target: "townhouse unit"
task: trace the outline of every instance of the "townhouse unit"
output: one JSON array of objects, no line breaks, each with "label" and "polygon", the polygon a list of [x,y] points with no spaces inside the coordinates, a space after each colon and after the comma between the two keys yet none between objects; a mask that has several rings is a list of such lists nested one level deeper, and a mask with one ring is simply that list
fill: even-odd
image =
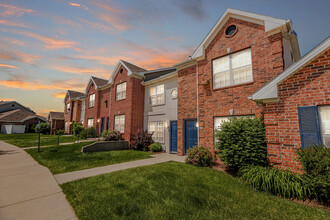
[{"label": "townhouse unit", "polygon": [[[125,140],[130,140],[131,135],[141,128],[152,132],[154,140],[162,144],[166,152],[182,155],[186,154],[187,150],[197,145],[213,148],[215,142],[214,131],[220,128],[221,123],[233,117],[261,117],[265,120],[269,160],[272,164],[297,170],[301,166],[296,160],[294,151],[301,146],[305,147],[311,143],[323,144],[329,147],[330,131],[329,50],[329,38],[301,59],[296,33],[292,27],[291,21],[228,8],[190,57],[186,60],[171,67],[149,71],[122,60],[118,62],[109,80],[91,77],[84,94],[80,93],[77,97],[69,100],[72,104],[68,107],[69,90],[66,99],[65,111],[79,105],[71,102],[78,99],[82,104],[80,118],[86,127],[95,127],[98,133],[109,129],[121,131]],[[69,124],[78,118],[64,116]]]},{"label": "townhouse unit", "polygon": [[85,107],[84,109],[85,103],[85,94],[80,92],[69,90],[68,90],[64,99],[64,131],[67,133],[72,134],[72,123],[75,122],[79,122],[84,123],[84,117]]}]

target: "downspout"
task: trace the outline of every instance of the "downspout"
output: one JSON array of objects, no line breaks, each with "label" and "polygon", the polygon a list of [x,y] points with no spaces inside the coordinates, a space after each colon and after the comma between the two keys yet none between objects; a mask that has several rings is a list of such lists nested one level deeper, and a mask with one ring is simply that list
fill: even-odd
[{"label": "downspout", "polygon": [[109,102],[109,120],[108,124],[109,122],[108,126],[109,130],[111,129],[110,126],[111,122],[110,124],[111,119],[110,115],[111,117],[110,113],[111,115],[111,94],[112,86],[110,83],[110,90],[109,95],[110,93]]},{"label": "downspout", "polygon": [[195,60],[196,66],[196,86],[197,92],[196,90],[197,98],[196,96],[197,100],[196,98],[197,106],[197,126],[198,124],[197,129],[197,137],[198,141],[197,143],[199,148],[199,129],[200,131],[199,126],[199,101],[198,84],[199,86],[198,79],[198,61]]}]

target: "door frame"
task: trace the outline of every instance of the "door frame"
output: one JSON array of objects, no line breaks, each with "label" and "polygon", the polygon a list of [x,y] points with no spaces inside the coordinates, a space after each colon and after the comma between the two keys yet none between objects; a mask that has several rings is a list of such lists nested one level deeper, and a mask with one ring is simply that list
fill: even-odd
[{"label": "door frame", "polygon": [[[170,138],[169,143],[170,141],[170,146],[169,153],[177,154],[177,150],[176,152],[172,151],[172,139],[171,141],[172,133],[172,128],[171,130],[172,127],[171,126],[173,122],[176,122],[178,126],[178,121],[176,120],[170,120],[170,134],[169,132],[170,137],[169,140]],[[177,136],[177,141],[178,139],[178,134]],[[176,129],[177,131],[179,130],[177,129]],[[178,145],[177,146],[178,148]]]},{"label": "door frame", "polygon": [[[184,143],[183,150],[185,156],[186,154],[186,142],[185,137],[186,135],[185,131],[186,133],[186,121],[196,121],[197,124],[197,118],[189,118],[187,119],[183,119],[183,145]],[[199,137],[198,136],[198,129],[197,132],[197,142]]]},{"label": "door frame", "polygon": [[101,135],[104,130],[105,125],[104,127],[105,124],[105,118],[104,117],[102,118],[101,119],[100,131]]}]

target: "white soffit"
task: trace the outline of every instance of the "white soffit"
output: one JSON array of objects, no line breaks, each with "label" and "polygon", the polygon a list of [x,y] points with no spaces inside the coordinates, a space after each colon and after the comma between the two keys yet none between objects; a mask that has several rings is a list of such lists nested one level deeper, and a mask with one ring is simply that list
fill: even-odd
[{"label": "white soffit", "polygon": [[251,98],[252,100],[265,102],[265,100],[271,100],[269,99],[278,100],[278,85],[282,82],[286,80],[288,78],[298,70],[303,67],[320,54],[330,49],[330,37],[329,37],[321,43],[298,61],[292,65],[268,83],[262,87],[253,94]]}]

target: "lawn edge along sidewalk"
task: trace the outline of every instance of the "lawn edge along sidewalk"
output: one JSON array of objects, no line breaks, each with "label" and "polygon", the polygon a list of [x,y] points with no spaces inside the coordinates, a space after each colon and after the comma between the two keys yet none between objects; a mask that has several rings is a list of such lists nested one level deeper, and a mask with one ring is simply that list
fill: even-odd
[{"label": "lawn edge along sidewalk", "polygon": [[78,219],[66,198],[62,190],[57,183],[54,177],[47,168],[37,163],[30,155],[20,148],[0,140],[0,219]]},{"label": "lawn edge along sidewalk", "polygon": [[99,175],[113,172],[123,170],[137,167],[150,165],[167,162],[170,161],[182,162],[182,164],[185,160],[185,156],[178,156],[173,154],[161,153],[162,154],[158,154],[152,155],[155,157],[154,158],[138,160],[110,165],[82,170],[64,173],[54,175],[55,178],[59,184],[63,184],[69,182],[70,182],[84,178],[95,176]]}]

